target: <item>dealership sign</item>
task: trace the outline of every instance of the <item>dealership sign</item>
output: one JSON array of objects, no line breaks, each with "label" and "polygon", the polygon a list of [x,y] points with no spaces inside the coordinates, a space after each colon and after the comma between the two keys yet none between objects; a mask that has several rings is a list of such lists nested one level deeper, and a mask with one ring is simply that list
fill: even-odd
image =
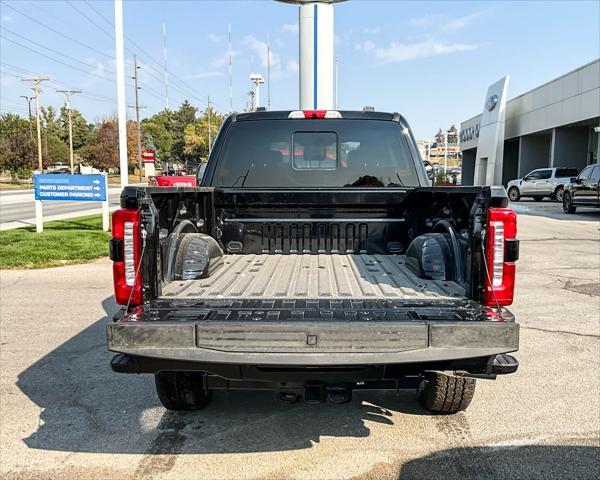
[{"label": "dealership sign", "polygon": [[36,231],[40,234],[43,230],[43,211],[42,202],[49,201],[73,201],[102,202],[103,226],[103,231],[108,231],[109,227],[109,209],[107,191],[107,176],[103,174],[86,174],[82,175],[68,174],[36,174],[34,177],[34,192],[36,219]]},{"label": "dealership sign", "polygon": [[472,140],[479,137],[480,125],[481,124],[477,124],[475,125],[467,128],[463,130],[461,130],[460,135],[460,139],[461,143],[464,143]]},{"label": "dealership sign", "polygon": [[154,163],[155,161],[155,150],[149,149],[148,150],[144,150],[142,154],[142,158],[144,163]]}]

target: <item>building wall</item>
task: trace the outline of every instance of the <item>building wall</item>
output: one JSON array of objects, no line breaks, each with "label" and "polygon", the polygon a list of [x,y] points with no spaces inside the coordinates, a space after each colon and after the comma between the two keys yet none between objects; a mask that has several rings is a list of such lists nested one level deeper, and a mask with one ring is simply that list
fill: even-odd
[{"label": "building wall", "polygon": [[569,127],[567,128],[557,128],[553,130],[551,165],[557,167],[562,166],[575,167],[581,170],[587,165],[588,155],[587,156],[588,147],[589,127]]},{"label": "building wall", "polygon": [[531,171],[538,168],[549,167],[550,163],[552,135],[528,135],[520,138],[518,164],[518,177],[522,177]]}]

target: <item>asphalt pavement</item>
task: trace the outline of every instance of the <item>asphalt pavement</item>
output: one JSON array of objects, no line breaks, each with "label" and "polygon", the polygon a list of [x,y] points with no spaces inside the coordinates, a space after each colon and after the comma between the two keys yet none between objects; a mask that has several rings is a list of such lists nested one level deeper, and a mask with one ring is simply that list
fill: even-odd
[{"label": "asphalt pavement", "polygon": [[105,325],[116,308],[112,298],[111,264],[105,259],[84,265],[29,271],[2,271],[0,275],[1,310],[0,315],[0,477],[10,479],[68,478],[73,479],[378,479],[594,479],[600,477],[600,212],[552,219],[553,212],[539,214],[537,205],[530,203],[535,212],[518,215],[521,244],[515,304],[511,307],[522,327],[519,372],[493,381],[478,381],[474,401],[466,412],[451,416],[432,415],[420,407],[413,392],[357,393],[348,405],[280,404],[268,392],[217,392],[207,410],[178,414],[165,411],[157,400],[151,375],[115,375],[109,368],[110,353],[106,351]]}]

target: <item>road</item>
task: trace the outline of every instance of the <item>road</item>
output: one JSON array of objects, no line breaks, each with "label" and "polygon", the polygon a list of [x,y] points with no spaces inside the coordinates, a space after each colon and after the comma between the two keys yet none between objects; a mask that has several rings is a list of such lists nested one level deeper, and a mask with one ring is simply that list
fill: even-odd
[{"label": "road", "polygon": [[[6,191],[0,193],[0,230],[4,230],[29,225],[35,225],[35,207],[33,191]],[[76,202],[48,201],[43,203],[44,221],[73,217],[97,213],[101,213],[101,203],[84,201]],[[119,206],[119,197],[121,189],[118,187],[109,188],[109,206],[113,209]]]},{"label": "road", "polygon": [[111,355],[105,349],[105,325],[116,308],[111,296],[111,266],[108,260],[47,270],[1,272],[0,361],[2,367],[0,381],[0,477],[8,479],[70,478],[75,479],[361,479],[384,480],[434,478],[457,479],[591,479],[600,476],[600,217],[599,212],[558,219],[538,210],[518,216],[521,247],[514,312],[522,326],[519,372],[493,381],[478,381],[475,399],[467,411],[453,416],[433,416],[419,406],[413,393],[356,393],[351,403],[343,405],[280,404],[268,393],[217,393],[207,410],[187,413],[165,412],[156,397],[151,376],[115,375],[108,366]]}]

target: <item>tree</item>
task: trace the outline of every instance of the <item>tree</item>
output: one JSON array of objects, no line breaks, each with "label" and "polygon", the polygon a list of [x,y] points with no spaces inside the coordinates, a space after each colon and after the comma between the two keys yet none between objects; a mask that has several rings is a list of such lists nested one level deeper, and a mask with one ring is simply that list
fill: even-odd
[{"label": "tree", "polygon": [[[72,109],[71,113],[72,121],[73,147],[74,151],[78,151],[88,143],[93,136],[93,126],[87,123],[87,122],[81,113],[76,109]],[[62,135],[60,138],[68,145],[69,140],[68,135],[68,123],[69,119],[68,114],[68,109],[63,105],[60,110],[59,120],[62,130]]]},{"label": "tree", "polygon": [[184,138],[185,130],[187,126],[196,122],[196,114],[198,109],[186,100],[181,105],[178,110],[173,113],[173,145],[172,152],[174,157],[183,162],[192,158],[185,153],[185,142]]},{"label": "tree", "polygon": [[458,133],[457,129],[455,125],[452,125],[448,130],[448,143],[451,143],[456,144],[458,141]]},{"label": "tree", "polygon": [[439,145],[443,145],[445,141],[445,137],[443,132],[441,128],[440,128],[436,134],[435,137],[436,144],[439,146]]},{"label": "tree", "polygon": [[142,120],[141,125],[143,139],[149,135],[152,138],[156,153],[156,158],[161,161],[167,161],[171,159],[172,155],[173,142],[172,123],[173,112],[169,110],[164,110],[149,118]]},{"label": "tree", "polygon": [[[184,154],[189,158],[196,161],[200,161],[207,158],[209,153],[209,137],[208,133],[209,127],[209,111],[207,108],[198,119],[194,123],[187,126],[184,131]],[[223,116],[215,112],[211,106],[210,111],[210,127],[211,133],[210,138],[213,142],[224,119]]]},{"label": "tree", "polygon": [[60,120],[57,116],[56,109],[50,105],[51,106],[41,108],[41,113],[42,127],[45,133],[45,134],[53,136],[58,138],[64,141],[64,140],[68,141],[68,130],[62,125]]},{"label": "tree", "polygon": [[44,148],[42,149],[43,153],[43,161],[44,165],[48,165],[56,163],[68,164],[70,159],[69,148],[61,139],[53,135],[47,135],[43,140]]},{"label": "tree", "polygon": [[29,122],[21,118],[15,114],[8,113],[0,115],[0,170],[4,171],[9,170],[13,176],[18,176],[27,177],[37,159],[36,152],[36,145],[29,132]]},{"label": "tree", "polygon": [[129,169],[132,170],[139,166],[138,148],[137,137],[137,123],[130,119],[127,123],[127,141],[128,163]]},{"label": "tree", "polygon": [[82,153],[86,160],[94,167],[102,170],[106,170],[119,167],[118,134],[118,128],[116,119],[114,117],[103,120],[96,130],[95,134],[89,144],[82,149]]}]

